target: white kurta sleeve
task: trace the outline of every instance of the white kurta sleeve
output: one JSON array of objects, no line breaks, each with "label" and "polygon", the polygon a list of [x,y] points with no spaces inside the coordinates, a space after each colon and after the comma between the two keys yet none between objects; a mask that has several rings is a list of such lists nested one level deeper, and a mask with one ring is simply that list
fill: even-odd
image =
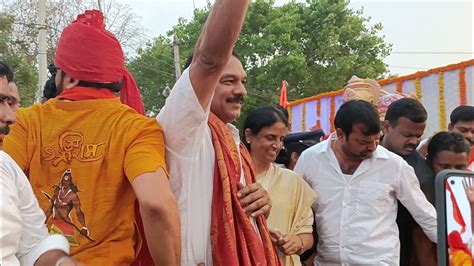
[{"label": "white kurta sleeve", "polygon": [[420,188],[420,185],[413,168],[403,161],[400,171],[399,187],[396,191],[397,197],[400,201],[408,210],[415,220],[421,227],[431,241],[437,243],[437,221],[436,210],[428,200]]},{"label": "white kurta sleeve", "polygon": [[10,188],[17,193],[16,202],[16,206],[20,216],[22,226],[21,237],[16,255],[19,260],[21,265],[33,265],[36,260],[44,253],[50,250],[62,250],[69,255],[69,244],[65,237],[61,235],[49,235],[45,223],[45,215],[43,211],[40,207],[29,182],[25,175],[10,157],[2,152],[2,166],[0,169],[2,178],[11,178],[16,187]]},{"label": "white kurta sleeve", "polygon": [[210,104],[205,108],[202,107],[193,89],[189,75],[189,67],[184,72],[173,88],[170,95],[167,99],[165,105],[161,110],[157,117],[158,122],[164,131],[166,145],[169,152],[176,153],[187,158],[187,154],[194,154],[191,149],[198,146],[194,142],[202,140],[207,129],[207,121],[210,110]]}]

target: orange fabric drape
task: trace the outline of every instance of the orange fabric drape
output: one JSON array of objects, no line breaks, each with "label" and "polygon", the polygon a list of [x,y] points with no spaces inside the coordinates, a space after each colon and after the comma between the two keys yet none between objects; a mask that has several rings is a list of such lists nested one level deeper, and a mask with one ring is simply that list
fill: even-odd
[{"label": "orange fabric drape", "polygon": [[212,248],[213,264],[217,266],[224,265],[228,266],[275,265],[281,265],[267,228],[265,218],[262,216],[257,217],[256,220],[260,236],[258,235],[249,218],[240,204],[237,195],[238,190],[237,185],[240,181],[241,173],[240,161],[242,161],[242,167],[247,184],[256,183],[256,177],[251,160],[250,154],[242,143],[240,147],[240,155],[232,136],[226,126],[221,120],[211,113],[209,117],[209,125],[211,130],[216,159],[215,167],[212,206],[211,231],[211,244]]}]

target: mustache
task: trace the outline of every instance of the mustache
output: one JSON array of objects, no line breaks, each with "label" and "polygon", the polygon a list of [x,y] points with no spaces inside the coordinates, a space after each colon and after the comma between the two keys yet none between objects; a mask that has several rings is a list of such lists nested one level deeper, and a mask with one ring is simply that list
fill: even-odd
[{"label": "mustache", "polygon": [[411,148],[415,149],[419,146],[415,145],[406,145],[405,148]]},{"label": "mustache", "polygon": [[227,97],[226,102],[231,103],[242,103],[240,104],[244,103],[244,97],[242,96],[234,96],[229,98],[228,99]]},{"label": "mustache", "polygon": [[10,128],[8,125],[4,127],[0,127],[0,134],[6,135],[10,132]]}]

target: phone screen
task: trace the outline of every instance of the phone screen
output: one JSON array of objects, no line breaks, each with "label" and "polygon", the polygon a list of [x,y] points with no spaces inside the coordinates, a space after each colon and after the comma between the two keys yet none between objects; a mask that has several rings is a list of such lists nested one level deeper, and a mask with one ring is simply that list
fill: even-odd
[{"label": "phone screen", "polygon": [[448,177],[445,182],[445,199],[446,231],[447,248],[446,253],[449,265],[472,265],[473,243],[473,219],[472,219],[474,208],[474,177],[458,176],[453,175]]}]

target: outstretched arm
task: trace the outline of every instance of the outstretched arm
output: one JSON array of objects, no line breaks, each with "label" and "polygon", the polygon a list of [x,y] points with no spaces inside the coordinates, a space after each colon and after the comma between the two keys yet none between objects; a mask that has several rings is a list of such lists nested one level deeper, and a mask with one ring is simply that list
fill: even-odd
[{"label": "outstretched arm", "polygon": [[148,246],[155,265],[180,265],[180,260],[181,256],[180,251],[180,243],[181,239],[180,234],[180,224],[178,207],[174,196],[171,191],[170,185],[167,177],[162,167],[154,172],[145,173],[137,176],[132,183],[132,185],[140,205],[140,211]]},{"label": "outstretched arm", "polygon": [[470,178],[465,178],[463,181],[463,186],[465,190],[466,196],[469,202],[471,215],[471,232],[474,232],[474,181]]},{"label": "outstretched arm", "polygon": [[193,60],[190,67],[190,79],[199,102],[203,108],[208,106],[225,66],[231,56],[233,47],[240,33],[244,20],[249,0],[217,0],[205,24],[194,50]]}]

